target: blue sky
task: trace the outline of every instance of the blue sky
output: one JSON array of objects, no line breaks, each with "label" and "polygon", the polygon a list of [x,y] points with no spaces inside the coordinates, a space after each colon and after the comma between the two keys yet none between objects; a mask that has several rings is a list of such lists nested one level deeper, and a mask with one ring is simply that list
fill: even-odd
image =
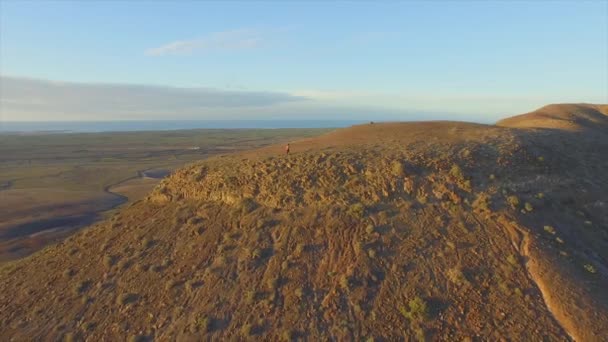
[{"label": "blue sky", "polygon": [[184,118],[240,118],[421,119],[454,119],[486,122],[555,102],[608,102],[608,1],[535,1],[470,2],[448,1],[414,2],[238,2],[216,3],[204,1],[163,2],[157,1],[38,2],[0,1],[0,34],[1,114],[3,120],[65,120]]}]

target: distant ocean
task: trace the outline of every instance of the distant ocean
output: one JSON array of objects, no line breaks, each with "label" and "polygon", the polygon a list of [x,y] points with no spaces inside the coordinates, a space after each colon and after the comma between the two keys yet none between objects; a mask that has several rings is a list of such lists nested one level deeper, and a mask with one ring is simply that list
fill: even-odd
[{"label": "distant ocean", "polygon": [[74,121],[34,122],[0,122],[0,131],[5,133],[9,132],[32,133],[36,132],[63,133],[104,132],[149,131],[173,130],[188,129],[268,129],[291,128],[332,128],[347,127],[352,125],[364,123],[366,121],[358,120],[184,120],[166,121],[118,121],[78,122]]}]

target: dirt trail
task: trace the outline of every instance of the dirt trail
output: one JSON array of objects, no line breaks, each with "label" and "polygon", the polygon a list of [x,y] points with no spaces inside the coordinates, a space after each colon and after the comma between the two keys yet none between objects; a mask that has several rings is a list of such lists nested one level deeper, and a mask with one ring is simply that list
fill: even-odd
[{"label": "dirt trail", "polygon": [[589,339],[583,337],[578,326],[571,318],[571,316],[567,315],[559,294],[554,291],[547,281],[548,272],[540,265],[536,257],[532,255],[532,250],[531,246],[533,243],[532,238],[528,231],[514,224],[506,224],[505,226],[511,238],[513,244],[524,260],[526,269],[531,279],[536,285],[540,291],[548,311],[549,311],[564,330],[574,341],[586,341]]}]

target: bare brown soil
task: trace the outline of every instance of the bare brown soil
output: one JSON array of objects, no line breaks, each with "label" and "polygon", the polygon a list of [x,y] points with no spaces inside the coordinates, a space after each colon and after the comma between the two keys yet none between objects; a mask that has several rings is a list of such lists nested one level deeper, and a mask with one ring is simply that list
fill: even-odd
[{"label": "bare brown soil", "polygon": [[594,105],[559,106],[550,108],[554,115],[576,118],[567,126],[539,121],[547,109],[492,126],[455,122],[398,123],[363,125],[292,143],[289,157],[282,154],[282,145],[213,158],[182,168],[163,180],[147,197],[58,244],[0,269],[0,335],[15,339],[156,340],[401,340],[473,341],[492,340],[539,341],[603,341],[608,334],[608,208],[605,195],[608,191],[608,134],[605,107]]}]

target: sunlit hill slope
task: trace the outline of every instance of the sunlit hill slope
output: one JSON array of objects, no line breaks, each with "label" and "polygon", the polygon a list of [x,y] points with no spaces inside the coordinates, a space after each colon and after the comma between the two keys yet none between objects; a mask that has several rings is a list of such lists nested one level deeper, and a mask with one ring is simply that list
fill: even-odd
[{"label": "sunlit hill slope", "polygon": [[41,252],[2,267],[0,274],[0,335],[18,340],[71,338],[75,340],[228,340],[425,340],[562,340],[599,341],[608,336],[608,204],[608,119],[606,105],[553,105],[491,125],[455,122],[375,123],[337,130],[319,137],[293,142],[290,156],[281,155],[281,146],[211,158],[180,169],[161,182],[147,198]]}]

